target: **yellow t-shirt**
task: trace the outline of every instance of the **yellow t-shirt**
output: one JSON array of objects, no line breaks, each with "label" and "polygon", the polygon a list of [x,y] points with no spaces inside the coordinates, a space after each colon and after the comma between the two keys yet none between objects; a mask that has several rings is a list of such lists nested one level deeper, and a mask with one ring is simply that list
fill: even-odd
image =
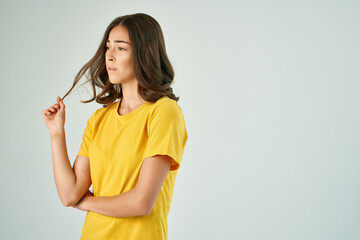
[{"label": "yellow t-shirt", "polygon": [[81,236],[83,240],[94,239],[98,240],[119,239],[135,240],[139,239],[164,240],[168,237],[168,229],[167,218],[169,213],[176,177],[188,137],[184,119],[181,109],[175,100],[164,95],[154,103],[146,102],[128,114],[122,115],[118,114],[119,101],[98,109],[92,114],[87,123],[78,155],[88,156],[90,163],[90,169],[94,196],[113,196],[132,190],[136,185],[142,163],[144,159],[158,154],[171,156],[173,160],[168,174],[153,208],[150,214],[144,216],[128,217],[113,217],[99,214],[92,211],[87,211]]}]

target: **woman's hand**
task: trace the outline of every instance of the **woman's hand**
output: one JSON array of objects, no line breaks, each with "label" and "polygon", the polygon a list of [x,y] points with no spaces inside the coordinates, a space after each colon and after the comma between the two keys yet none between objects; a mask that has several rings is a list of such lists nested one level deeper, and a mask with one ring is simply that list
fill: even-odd
[{"label": "woman's hand", "polygon": [[88,209],[86,204],[90,198],[94,197],[93,193],[89,190],[88,190],[86,194],[82,197],[82,199],[73,206],[71,207],[76,208],[83,211],[87,211],[90,209]]},{"label": "woman's hand", "polygon": [[55,133],[64,129],[65,119],[65,106],[63,102],[59,96],[57,96],[56,101],[57,99],[57,103],[47,109],[43,110],[42,113],[43,119],[47,128],[49,129],[50,134]]}]

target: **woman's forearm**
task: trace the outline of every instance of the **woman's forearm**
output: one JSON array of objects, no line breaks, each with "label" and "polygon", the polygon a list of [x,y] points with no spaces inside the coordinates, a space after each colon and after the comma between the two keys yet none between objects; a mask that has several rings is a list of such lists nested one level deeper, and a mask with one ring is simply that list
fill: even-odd
[{"label": "woman's forearm", "polygon": [[66,145],[65,130],[63,129],[55,133],[50,133],[51,139],[51,147],[52,151],[53,167],[54,177],[58,194],[60,199],[64,206],[71,206],[73,197],[75,184],[76,180],[75,175],[71,166],[68,156]]},{"label": "woman's forearm", "polygon": [[148,213],[139,201],[136,192],[136,188],[126,192],[118,195],[112,196],[104,196],[90,197],[86,199],[86,209],[103,215],[115,217],[125,217],[142,216],[148,214]]}]

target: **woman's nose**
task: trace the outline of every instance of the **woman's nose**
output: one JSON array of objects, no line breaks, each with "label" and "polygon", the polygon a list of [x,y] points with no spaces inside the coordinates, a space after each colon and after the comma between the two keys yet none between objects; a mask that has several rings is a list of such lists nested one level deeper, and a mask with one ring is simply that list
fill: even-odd
[{"label": "woman's nose", "polygon": [[114,61],[114,57],[109,55],[106,57],[108,60],[109,61]]},{"label": "woman's nose", "polygon": [[107,61],[114,61],[115,59],[113,54],[111,53],[113,52],[108,50],[105,55],[105,58],[109,60]]}]

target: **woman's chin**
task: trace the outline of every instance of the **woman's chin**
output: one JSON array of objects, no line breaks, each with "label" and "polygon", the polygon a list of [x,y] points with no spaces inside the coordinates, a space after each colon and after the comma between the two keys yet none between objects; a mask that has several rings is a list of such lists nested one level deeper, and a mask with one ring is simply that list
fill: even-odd
[{"label": "woman's chin", "polygon": [[121,81],[117,79],[115,79],[109,78],[110,83],[115,84],[119,84]]}]

